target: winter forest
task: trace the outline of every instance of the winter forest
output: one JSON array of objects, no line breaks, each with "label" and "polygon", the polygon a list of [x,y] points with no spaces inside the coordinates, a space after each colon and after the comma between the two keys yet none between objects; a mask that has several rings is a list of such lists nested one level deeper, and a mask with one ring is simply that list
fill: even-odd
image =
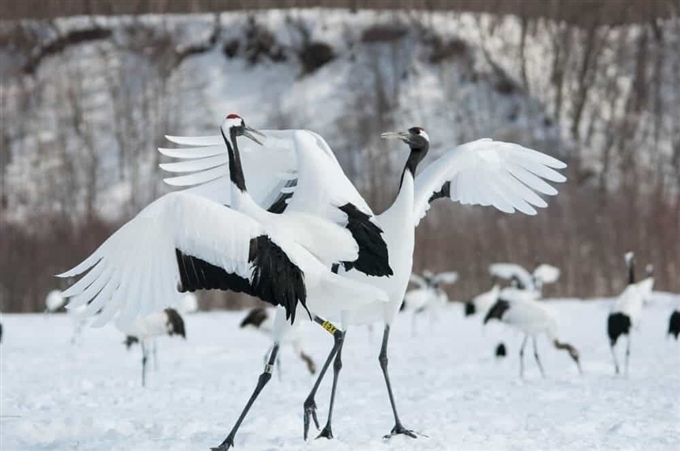
[{"label": "winter forest", "polygon": [[[42,311],[46,292],[63,286],[52,276],[78,263],[149,202],[169,190],[159,165],[167,160],[155,150],[169,145],[163,136],[215,134],[226,113],[238,113],[257,129],[304,128],[323,134],[350,178],[378,214],[393,199],[406,155],[402,148],[380,139],[380,133],[420,125],[431,137],[430,159],[459,144],[485,137],[519,143],[568,162],[567,180],[544,214],[532,217],[444,202],[431,211],[417,230],[414,271],[455,269],[460,275],[455,298],[463,300],[488,288],[490,262],[511,261],[530,267],[546,261],[562,269],[560,281],[546,288],[546,295],[556,297],[596,297],[617,295],[625,285],[626,271],[621,255],[631,249],[641,265],[654,264],[655,290],[680,292],[680,9],[674,0],[638,1],[399,1],[361,0],[309,1],[143,0],[129,1],[45,0],[1,3],[0,18],[0,296],[2,312]],[[251,301],[234,293],[202,292],[202,308],[235,308]]]}]

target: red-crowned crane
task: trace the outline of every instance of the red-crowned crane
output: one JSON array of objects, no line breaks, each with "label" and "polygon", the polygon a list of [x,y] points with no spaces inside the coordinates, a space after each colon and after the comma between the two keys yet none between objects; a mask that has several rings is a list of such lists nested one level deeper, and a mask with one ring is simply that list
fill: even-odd
[{"label": "red-crowned crane", "polygon": [[[260,144],[261,133],[247,126],[240,116],[230,113],[220,127],[230,182],[230,208],[191,192],[176,192],[164,195],[153,202],[106,240],[91,256],[61,277],[71,277],[88,272],[64,293],[74,308],[87,304],[85,314],[101,313],[93,325],[103,325],[116,315],[118,324],[128,324],[137,317],[151,314],[177,302],[181,292],[202,289],[219,289],[246,293],[279,307],[274,326],[275,345],[252,394],[228,436],[216,449],[223,450],[230,448],[239,427],[258,396],[270,379],[286,320],[294,321],[297,313],[302,312],[331,332],[336,327],[323,318],[371,303],[381,304],[387,301],[386,292],[365,283],[352,281],[331,272],[330,266],[340,264],[377,275],[391,274],[381,230],[371,222],[371,217],[354,204],[342,201],[342,196],[323,199],[318,191],[299,196],[298,200],[328,213],[326,217],[293,210],[277,215],[260,206],[248,192],[237,138],[242,135]],[[305,184],[300,173],[299,185]]]},{"label": "red-crowned crane", "polygon": [[157,350],[156,339],[165,336],[172,336],[176,335],[186,339],[186,331],[184,321],[178,311],[172,308],[167,308],[160,312],[156,312],[146,316],[137,318],[132,323],[124,324],[120,323],[116,324],[117,328],[126,335],[126,339],[124,343],[128,349],[135,343],[139,343],[142,351],[142,376],[141,383],[144,388],[146,381],[146,367],[150,349],[152,350],[154,359],[154,365],[157,365]]},{"label": "red-crowned crane", "polygon": [[653,277],[648,277],[639,282],[635,283],[635,257],[633,252],[628,252],[624,255],[628,273],[628,284],[624,290],[619,296],[615,302],[607,320],[607,332],[609,337],[611,353],[616,373],[620,372],[619,364],[616,355],[615,346],[619,338],[624,334],[627,338],[627,343],[625,357],[625,371],[628,375],[630,353],[631,331],[632,327],[638,324],[643,304],[650,299],[652,293],[654,281]]},{"label": "red-crowned crane", "polygon": [[545,373],[539,358],[536,337],[544,333],[556,349],[566,350],[577,366],[580,374],[581,372],[579,354],[575,347],[559,340],[557,323],[554,314],[545,305],[534,300],[511,300],[499,299],[486,314],[484,324],[492,319],[496,319],[524,333],[524,337],[519,351],[520,363],[520,377],[524,376],[524,351],[527,341],[531,336],[535,360],[541,373],[545,378]]}]

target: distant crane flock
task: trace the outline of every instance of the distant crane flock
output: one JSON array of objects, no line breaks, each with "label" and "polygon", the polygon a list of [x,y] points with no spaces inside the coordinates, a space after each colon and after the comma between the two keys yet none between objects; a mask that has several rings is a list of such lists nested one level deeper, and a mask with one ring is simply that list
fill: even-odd
[{"label": "distant crane flock", "polygon": [[[155,338],[166,335],[187,337],[183,314],[196,309],[196,297],[186,312],[177,307],[197,290],[221,290],[247,294],[272,306],[251,310],[240,324],[264,331],[273,341],[253,391],[226,437],[214,450],[225,451],[233,447],[237,432],[274,372],[282,343],[290,343],[313,375],[317,369],[311,357],[303,351],[300,330],[301,321],[311,321],[333,336],[332,346],[303,405],[303,437],[307,439],[312,420],[319,429],[315,396],[332,363],[333,375],[327,420],[318,437],[333,438],[332,420],[346,334],[349,326],[380,323],[384,326],[378,359],[395,423],[386,437],[401,435],[415,438],[419,435],[405,426],[398,412],[388,366],[388,343],[400,307],[415,314],[429,310],[432,316],[449,301],[441,285],[455,283],[459,276],[454,272],[412,274],[416,227],[436,199],[446,199],[466,205],[492,206],[505,213],[535,214],[549,204],[539,195],[554,196],[558,192],[551,184],[567,181],[559,171],[567,166],[557,159],[516,144],[481,139],[447,150],[418,172],[430,148],[430,135],[421,127],[381,134],[382,138],[402,141],[408,149],[395,199],[388,209],[377,216],[343,171],[330,147],[320,135],[307,130],[255,130],[237,114],[228,114],[215,136],[167,137],[181,147],[158,149],[162,154],[178,160],[160,166],[174,175],[164,182],[181,189],[159,197],[119,229],[82,262],[59,276],[65,278],[81,277],[63,292],[51,292],[46,302],[48,311],[56,311],[69,299],[67,310],[80,320],[91,317],[94,327],[113,321],[126,336],[128,345],[138,341],[142,349],[142,385],[146,384],[146,368],[150,347],[155,351]],[[466,314],[480,313],[486,323],[495,319],[525,334],[520,349],[520,375],[524,374],[523,353],[530,337],[536,363],[543,374],[536,338],[545,334],[556,349],[566,351],[581,372],[579,350],[560,339],[556,316],[541,302],[543,285],[557,281],[561,271],[549,265],[540,265],[531,273],[515,264],[492,264],[493,288],[466,303]],[[618,369],[613,347],[619,335],[629,335],[644,300],[649,298],[654,281],[634,283],[632,254],[629,258],[630,283],[617,302],[608,323],[613,355]],[[670,320],[669,334],[678,335],[678,311]],[[498,345],[497,356],[506,354],[505,345]],[[509,288],[495,283],[502,278],[510,282]],[[407,293],[409,280],[418,287]]]}]

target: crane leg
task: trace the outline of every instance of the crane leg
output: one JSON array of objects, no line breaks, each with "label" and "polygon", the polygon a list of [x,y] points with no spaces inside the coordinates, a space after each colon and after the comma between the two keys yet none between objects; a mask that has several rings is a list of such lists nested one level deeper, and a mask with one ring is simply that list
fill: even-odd
[{"label": "crane leg", "polygon": [[628,376],[629,372],[629,366],[630,346],[630,342],[631,342],[630,338],[630,334],[628,334],[627,337],[627,344],[625,358],[625,375]]},{"label": "crane leg", "polygon": [[331,395],[329,407],[327,422],[326,424],[317,438],[323,437],[329,439],[333,438],[332,427],[331,428],[332,417],[339,375],[342,368],[342,350],[346,334],[346,330],[339,338],[340,342],[335,358],[333,366],[334,373],[333,374],[333,378]]},{"label": "crane leg", "polygon": [[282,371],[281,362],[281,358],[279,357],[276,361],[276,367],[279,383],[282,379]]},{"label": "crane leg", "polygon": [[145,387],[146,369],[147,362],[148,358],[148,354],[144,340],[140,341],[142,353],[142,387]]},{"label": "crane leg", "polygon": [[545,375],[543,367],[539,358],[539,356],[537,350],[537,345],[536,338],[532,336],[532,341],[534,356],[537,364],[542,376],[545,377]]},{"label": "crane leg", "polygon": [[316,428],[319,429],[319,424],[316,413],[315,395],[330,365],[343,343],[344,337],[344,332],[329,322],[318,316],[314,316],[313,320],[334,336],[334,344],[322,367],[313,387],[303,405],[304,410],[303,423],[303,434],[304,440],[307,440],[310,423],[310,418],[314,421]]},{"label": "crane leg", "polygon": [[213,451],[225,451],[230,449],[234,444],[234,438],[243,420],[244,420],[250,409],[261,392],[271,378],[274,366],[276,361],[279,348],[279,344],[277,341],[272,348],[270,356],[262,374],[259,376],[257,384],[252,394],[232,429],[223,442],[218,446],[210,449]]},{"label": "crane leg", "polygon": [[396,405],[394,398],[389,375],[388,370],[387,346],[389,340],[390,326],[386,325],[384,330],[381,349],[379,357],[379,362],[384,376],[387,389],[394,417],[395,421],[395,425],[390,434],[385,436],[385,438],[389,438],[395,435],[400,435],[400,434],[408,436],[412,438],[416,438],[416,434],[412,431],[405,428],[402,424],[397,412]]},{"label": "crane leg", "polygon": [[620,373],[619,366],[615,351],[614,343],[611,343],[610,341],[610,347],[611,353],[613,360],[615,368],[615,373],[618,374]]},{"label": "crane leg", "polygon": [[524,376],[524,350],[528,339],[528,335],[525,335],[525,336],[520,347],[519,353],[520,363],[520,377],[523,378]]}]

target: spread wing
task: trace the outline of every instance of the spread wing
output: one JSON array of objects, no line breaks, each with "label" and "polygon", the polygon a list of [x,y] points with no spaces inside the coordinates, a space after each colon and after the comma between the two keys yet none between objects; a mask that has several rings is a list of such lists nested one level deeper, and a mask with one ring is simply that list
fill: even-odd
[{"label": "spread wing", "polygon": [[182,296],[181,292],[202,289],[220,289],[247,293],[273,305],[281,305],[293,322],[298,304],[307,309],[307,298],[314,298],[319,311],[334,311],[339,302],[350,307],[373,301],[386,301],[386,293],[367,285],[348,280],[332,273],[308,251],[297,243],[275,233],[268,233],[261,224],[248,216],[207,199],[189,193],[177,192],[163,196],[152,203],[116,232],[82,263],[58,276],[71,277],[87,273],[62,294],[70,299],[69,309],[87,305],[84,315],[89,316],[102,311],[93,325],[103,325],[116,315],[121,324],[128,324],[135,319],[177,304]]},{"label": "spread wing", "polygon": [[120,320],[124,323],[176,304],[182,297],[181,291],[193,291],[197,289],[228,289],[245,292],[275,305],[283,305],[292,315],[298,302],[304,304],[307,299],[302,271],[292,262],[288,251],[265,233],[260,224],[247,216],[200,197],[185,193],[170,193],[153,202],[111,236],[87,260],[59,277],[72,277],[89,271],[63,294],[70,299],[69,309],[88,304],[84,315],[91,315],[103,309],[94,325],[103,325],[120,312]]},{"label": "spread wing", "polygon": [[547,264],[541,264],[534,270],[533,274],[534,278],[541,281],[542,284],[547,284],[554,283],[558,280],[560,275],[560,271],[557,267]]},{"label": "spread wing", "polygon": [[[382,236],[382,229],[375,223],[373,212],[343,171],[331,149],[322,137],[313,132],[305,130],[265,130],[266,139],[264,145],[260,146],[245,139],[239,140],[245,179],[250,195],[262,207],[276,213],[287,211],[309,214],[331,221],[348,229],[359,246],[358,260],[344,263],[346,269],[354,268],[366,274],[375,276],[392,275],[389,265],[387,247]],[[181,145],[192,145],[204,147],[177,149],[158,149],[165,155],[183,160],[178,162],[160,165],[163,169],[172,172],[194,172],[190,174],[164,179],[169,185],[186,187],[191,192],[229,206],[230,183],[226,147],[220,135],[199,137],[166,137],[171,141]]]},{"label": "spread wing", "polygon": [[[177,144],[191,147],[173,148],[158,148],[159,152],[178,161],[159,165],[164,170],[178,175],[164,179],[167,184],[177,187],[182,187],[186,191],[212,200],[223,205],[231,205],[230,192],[229,166],[226,146],[221,135],[192,137],[166,136],[168,140]],[[285,209],[286,200],[291,196],[297,182],[295,151],[293,147],[292,131],[267,130],[265,146],[261,146],[247,139],[240,139],[238,144],[241,155],[243,170],[249,193],[260,206],[266,209],[272,209],[279,213]]]},{"label": "spread wing", "polygon": [[508,280],[515,279],[520,283],[522,289],[533,289],[534,285],[532,276],[525,268],[520,265],[511,263],[494,263],[489,266],[489,271],[491,275],[499,278]]},{"label": "spread wing", "polygon": [[560,183],[567,179],[555,170],[565,168],[566,164],[552,157],[516,144],[502,142],[489,139],[480,139],[457,147],[448,151],[428,166],[415,180],[415,210],[416,226],[426,213],[432,201],[441,198],[448,198],[466,205],[492,206],[506,213],[513,213],[517,210],[528,215],[537,214],[534,207],[543,208],[548,205],[537,193],[554,196],[558,191],[544,180]]}]

